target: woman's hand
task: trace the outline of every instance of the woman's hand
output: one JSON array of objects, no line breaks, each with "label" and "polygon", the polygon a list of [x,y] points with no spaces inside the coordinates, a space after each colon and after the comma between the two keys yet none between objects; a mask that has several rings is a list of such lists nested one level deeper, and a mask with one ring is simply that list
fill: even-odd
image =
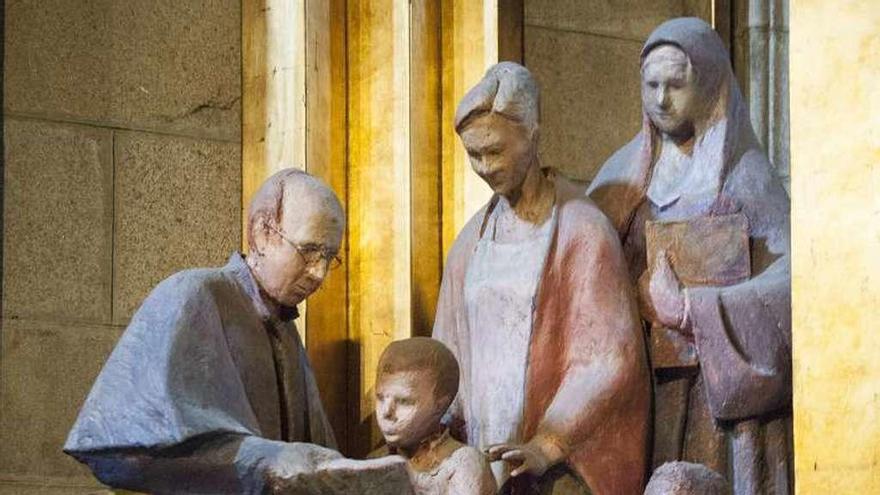
[{"label": "woman's hand", "polygon": [[537,477],[541,476],[550,466],[550,462],[539,449],[533,447],[528,444],[498,444],[492,446],[486,451],[490,462],[503,461],[509,464],[513,467],[510,474],[513,478],[521,474],[527,473]]},{"label": "woman's hand", "polygon": [[529,442],[525,444],[499,444],[493,445],[486,449],[486,453],[490,462],[503,461],[511,465],[511,478],[526,473],[539,477],[544,474],[549,468],[565,459],[567,449],[558,442],[537,435]]},{"label": "woman's hand", "polygon": [[681,329],[685,326],[685,316],[686,299],[679,281],[669,262],[665,251],[661,251],[656,258],[653,268],[645,271],[639,280],[639,303],[642,314],[648,320],[668,328]]}]

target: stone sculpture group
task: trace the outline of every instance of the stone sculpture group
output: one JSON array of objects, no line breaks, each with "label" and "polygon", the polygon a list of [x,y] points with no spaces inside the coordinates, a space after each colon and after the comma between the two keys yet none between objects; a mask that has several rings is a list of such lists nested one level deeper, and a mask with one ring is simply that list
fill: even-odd
[{"label": "stone sculpture group", "polygon": [[720,37],[703,21],[687,18],[667,21],[652,33],[641,51],[643,130],[606,162],[586,191],[539,162],[539,86],[525,67],[507,62],[494,65],[462,99],[453,122],[474,170],[495,193],[459,233],[445,265],[432,338],[415,338],[391,343],[379,361],[375,391],[376,420],[386,442],[366,460],[346,459],[338,453],[306,355],[294,326],[295,306],[316,290],[337,260],[345,221],[336,195],[315,177],[289,168],[276,174],[256,193],[249,211],[247,256],[235,252],[225,267],[182,271],[159,284],[143,303],[95,383],[67,440],[65,451],[87,465],[108,486],[153,493],[503,494],[791,494],[791,361],[789,200],[752,131],[747,109]]}]

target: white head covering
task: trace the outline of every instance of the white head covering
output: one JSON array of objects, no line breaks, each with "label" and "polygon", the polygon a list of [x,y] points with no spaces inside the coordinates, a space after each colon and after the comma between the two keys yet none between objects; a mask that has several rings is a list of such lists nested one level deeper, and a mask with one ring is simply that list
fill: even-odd
[{"label": "white head covering", "polygon": [[[651,33],[642,50],[640,61],[644,62],[645,57],[655,48],[662,45],[672,45],[681,49],[690,60],[699,90],[710,102],[702,117],[694,123],[695,131],[693,154],[693,164],[698,170],[687,179],[689,183],[678,202],[686,204],[695,214],[708,212],[718,198],[730,167],[735,164],[746,150],[757,147],[757,141],[749,117],[748,109],[733,73],[728,53],[720,38],[710,25],[698,18],[676,18],[663,23]],[[657,153],[660,133],[643,110],[643,127],[636,141],[624,148],[627,152],[612,157],[591,185],[591,194],[620,232],[625,232],[638,205],[644,198],[650,181],[652,169]],[[613,163],[622,159],[629,163]]]}]

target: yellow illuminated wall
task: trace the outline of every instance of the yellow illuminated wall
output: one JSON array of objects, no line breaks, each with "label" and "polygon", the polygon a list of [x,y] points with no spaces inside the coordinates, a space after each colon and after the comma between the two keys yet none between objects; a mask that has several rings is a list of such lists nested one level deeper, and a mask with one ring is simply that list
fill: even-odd
[{"label": "yellow illuminated wall", "polygon": [[498,0],[469,1],[465,0],[452,0],[444,3],[442,15],[442,36],[444,64],[443,69],[442,145],[443,161],[442,180],[447,189],[443,195],[443,226],[442,239],[444,257],[458,232],[472,215],[485,203],[491,192],[486,184],[471,171],[464,149],[458,142],[453,126],[456,106],[467,90],[480,80],[488,67],[498,61]]},{"label": "yellow illuminated wall", "polygon": [[411,233],[410,168],[410,29],[409,4],[401,2],[377,2],[370,0],[353,0],[348,2],[349,14],[348,18],[349,90],[348,96],[349,154],[348,158],[349,208],[349,336],[356,345],[353,370],[359,378],[350,394],[356,397],[354,418],[358,439],[377,438],[373,432],[373,382],[378,358],[385,346],[393,340],[410,336],[412,241]]},{"label": "yellow illuminated wall", "polygon": [[[273,173],[285,167],[305,168],[306,137],[305,64],[305,8],[303,0],[255,0],[242,2],[243,94],[247,95],[242,111],[242,152],[243,198],[248,200],[264,180]],[[243,233],[246,229],[246,214],[243,214]],[[246,235],[242,235],[244,245],[246,249]]]},{"label": "yellow illuminated wall", "polygon": [[793,268],[794,407],[796,490],[798,494],[880,494],[880,329],[877,324],[880,307],[880,4],[875,0],[791,0],[791,129]]}]

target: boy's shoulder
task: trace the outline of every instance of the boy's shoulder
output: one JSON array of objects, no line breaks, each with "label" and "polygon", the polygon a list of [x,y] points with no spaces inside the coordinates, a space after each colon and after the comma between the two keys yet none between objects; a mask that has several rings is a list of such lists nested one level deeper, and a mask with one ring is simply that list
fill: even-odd
[{"label": "boy's shoulder", "polygon": [[461,475],[481,472],[490,468],[487,458],[477,449],[458,441],[451,436],[447,430],[433,443],[429,454],[411,464],[416,471],[429,473],[450,472]]},{"label": "boy's shoulder", "polygon": [[455,450],[446,458],[440,469],[449,473],[449,477],[447,494],[459,494],[490,495],[496,492],[497,488],[488,459],[480,450],[471,446],[452,440],[451,446],[456,446]]},{"label": "boy's shoulder", "polygon": [[478,449],[460,442],[450,437],[444,446],[444,450],[448,453],[445,457],[448,459],[455,458],[460,461],[483,462],[488,464],[486,456]]},{"label": "boy's shoulder", "polygon": [[491,472],[488,458],[481,451],[474,447],[453,440],[458,446],[446,459],[444,463],[454,467],[459,474],[467,473],[471,476],[478,477],[484,472]]}]

